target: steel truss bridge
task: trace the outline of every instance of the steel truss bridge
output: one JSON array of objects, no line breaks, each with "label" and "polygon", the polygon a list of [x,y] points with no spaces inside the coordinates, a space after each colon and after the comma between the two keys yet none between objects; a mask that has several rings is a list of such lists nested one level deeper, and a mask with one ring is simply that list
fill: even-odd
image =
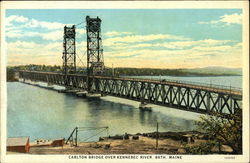
[{"label": "steel truss bridge", "polygon": [[207,85],[189,83],[172,81],[147,80],[143,79],[128,78],[107,76],[102,75],[104,71],[105,67],[104,63],[101,33],[101,18],[91,18],[87,15],[86,20],[87,50],[87,75],[82,75],[76,74],[76,67],[75,26],[70,27],[64,26],[63,57],[63,69],[62,73],[41,72],[31,71],[19,71],[19,77],[25,80],[38,81],[45,82],[66,87],[66,89],[74,89],[77,91],[86,91],[89,93],[95,93],[129,99],[146,103],[150,103],[199,113],[209,114],[215,112],[230,114],[234,113],[242,107],[242,91],[234,88],[219,87],[215,87]]},{"label": "steel truss bridge", "polygon": [[69,89],[84,90],[88,90],[89,93],[98,93],[105,95],[113,96],[143,102],[189,111],[200,113],[209,114],[216,112],[228,114],[231,114],[242,108],[242,91],[238,89],[208,86],[210,85],[200,85],[181,82],[171,81],[150,80],[120,77],[98,76],[88,76],[76,74],[69,74],[67,75],[58,73],[31,71],[19,71],[19,78],[26,80],[46,82],[52,84],[63,86]]}]

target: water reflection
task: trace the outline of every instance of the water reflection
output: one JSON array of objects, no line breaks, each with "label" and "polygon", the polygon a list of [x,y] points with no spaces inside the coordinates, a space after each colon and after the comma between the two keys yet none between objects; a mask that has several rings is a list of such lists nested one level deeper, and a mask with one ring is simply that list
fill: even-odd
[{"label": "water reflection", "polygon": [[[156,130],[156,122],[159,122],[159,127],[160,131],[185,131],[193,128],[192,120],[186,118],[187,113],[178,117],[173,115],[179,115],[180,111],[163,107],[153,108],[153,112],[141,111],[138,107],[140,103],[116,98],[105,97],[99,100],[81,98],[58,92],[20,83],[8,83],[8,95],[7,128],[9,137],[22,136],[30,136],[32,140],[40,138],[48,139],[51,138],[67,138],[75,127],[92,127],[109,126],[109,134],[111,135],[129,133],[135,133],[152,132]],[[86,131],[79,133],[79,139],[83,140],[96,134],[98,131]],[[104,132],[99,135],[88,140],[90,141],[97,140],[99,136],[106,136],[107,132]],[[15,90],[15,94],[11,93]]]}]

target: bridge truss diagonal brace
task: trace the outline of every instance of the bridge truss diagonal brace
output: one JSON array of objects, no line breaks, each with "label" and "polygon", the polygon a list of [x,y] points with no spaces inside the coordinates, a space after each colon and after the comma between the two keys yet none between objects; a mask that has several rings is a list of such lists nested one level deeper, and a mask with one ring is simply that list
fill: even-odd
[{"label": "bridge truss diagonal brace", "polygon": [[[93,92],[99,92],[102,94],[129,99],[137,101],[150,103],[154,104],[168,107],[172,107],[178,109],[200,113],[209,114],[213,112],[217,112],[231,114],[242,108],[242,96],[237,95],[228,94],[224,92],[212,92],[205,90],[198,90],[195,88],[179,87],[164,83],[159,84],[158,83],[156,87],[155,81],[146,81],[134,80],[132,81],[125,78],[117,78],[102,76],[89,77],[93,82],[92,86]],[[69,74],[67,77],[67,82],[64,81],[64,75],[57,73],[36,72],[28,71],[19,71],[19,77],[27,81],[31,80],[33,81],[50,82],[48,83],[64,86],[66,85],[73,88],[87,90],[87,76],[81,75]]]}]

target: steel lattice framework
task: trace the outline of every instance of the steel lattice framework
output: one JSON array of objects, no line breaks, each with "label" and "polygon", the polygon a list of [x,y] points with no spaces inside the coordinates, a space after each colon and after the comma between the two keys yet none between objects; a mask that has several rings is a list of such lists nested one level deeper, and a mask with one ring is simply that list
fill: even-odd
[{"label": "steel lattice framework", "polygon": [[73,25],[74,26],[70,27],[65,26],[64,29],[64,33],[63,50],[63,57],[62,55],[63,61],[63,74],[67,76],[69,74],[76,73],[76,56],[75,39],[75,26]]},{"label": "steel lattice framework", "polygon": [[[127,78],[119,78],[100,76],[91,76],[90,79],[92,81],[89,89],[93,92],[100,93],[106,95],[114,96],[138,101],[144,101],[155,104],[179,109],[189,111],[200,113],[209,114],[212,112],[217,112],[230,114],[235,112],[237,110],[242,108],[242,94],[241,90],[234,90],[222,88],[217,88],[206,86],[202,86],[190,84],[171,82],[166,82],[154,80],[150,80]],[[65,81],[64,75],[56,73],[36,72],[20,71],[19,73],[21,78],[28,80],[39,81],[50,83],[80,90],[88,90],[87,81],[87,76],[81,75],[72,74],[67,76]]]},{"label": "steel lattice framework", "polygon": [[208,114],[215,112],[231,114],[242,108],[242,90],[232,89],[227,89],[223,87],[215,87],[204,85],[198,85],[187,83],[167,81],[151,80],[128,78],[113,77],[101,76],[104,70],[103,50],[101,43],[101,19],[97,18],[91,18],[87,15],[86,19],[87,27],[86,25],[87,33],[87,75],[71,74],[76,72],[75,35],[75,26],[69,27],[64,26],[64,47],[63,58],[64,74],[44,72],[28,71],[19,71],[19,77],[26,80],[46,82],[52,84],[63,86],[70,89],[74,89],[78,91],[86,90],[90,93],[97,93],[129,99],[141,102],[145,102],[193,112]]},{"label": "steel lattice framework", "polygon": [[95,75],[99,75],[103,73],[104,69],[104,65],[103,52],[101,34],[101,19],[97,17],[98,18],[91,18],[88,16],[86,16],[86,22],[87,40],[87,70],[88,76]]}]

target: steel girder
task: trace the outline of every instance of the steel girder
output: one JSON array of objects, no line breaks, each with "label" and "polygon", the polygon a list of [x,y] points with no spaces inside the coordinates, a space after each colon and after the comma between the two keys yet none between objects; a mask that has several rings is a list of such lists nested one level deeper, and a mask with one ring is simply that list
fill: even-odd
[{"label": "steel girder", "polygon": [[[210,89],[206,90],[205,88],[199,87],[195,88],[187,85],[179,86],[181,85],[175,85],[164,82],[158,82],[147,80],[140,80],[124,78],[118,78],[97,76],[89,77],[90,83],[90,92],[95,93],[100,93],[104,95],[108,95],[113,96],[144,102],[155,104],[179,109],[189,111],[208,114],[212,112],[217,112],[230,114],[241,108],[242,95],[233,92],[230,94],[226,91],[211,91]],[[80,75],[74,74],[65,75],[56,73],[36,72],[20,71],[19,74],[20,78],[23,78],[27,80],[40,81],[54,84],[68,87],[69,88],[87,90],[87,76]]]}]

